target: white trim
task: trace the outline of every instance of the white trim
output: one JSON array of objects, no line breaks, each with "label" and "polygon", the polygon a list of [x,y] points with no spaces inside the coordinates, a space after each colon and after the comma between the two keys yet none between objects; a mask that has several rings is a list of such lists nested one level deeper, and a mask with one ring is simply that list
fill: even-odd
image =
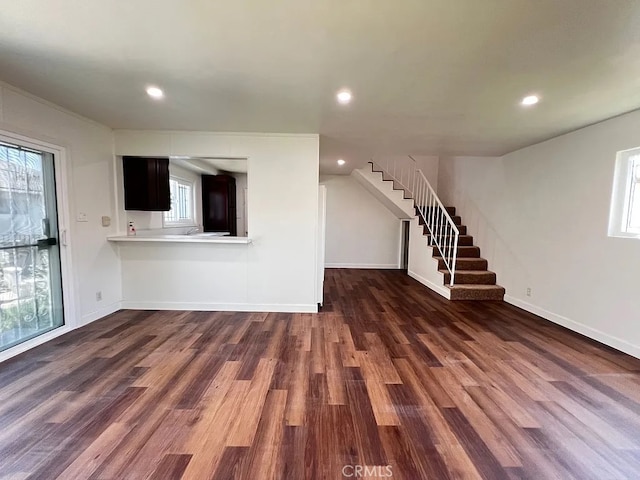
[{"label": "white trim", "polygon": [[315,260],[316,270],[315,281],[316,301],[321,307],[324,302],[324,289],[326,250],[326,202],[327,190],[326,185],[321,184],[318,188],[318,213],[316,225],[317,227],[316,238],[317,246],[316,244]]},{"label": "white trim", "polygon": [[[0,140],[52,154],[54,158],[58,223],[58,229],[60,240],[59,245],[63,296],[64,326],[54,331],[57,332],[62,329],[68,327],[72,330],[80,326],[80,308],[75,295],[76,287],[73,272],[72,249],[72,235],[70,229],[70,207],[68,199],[72,197],[68,186],[67,153],[66,148],[46,141],[5,130],[0,130]],[[17,346],[4,351],[2,357],[8,352],[12,352]],[[30,345],[31,340],[18,345]],[[50,333],[35,338],[47,337]]]},{"label": "white trim", "polygon": [[406,244],[407,252],[407,269],[408,267],[408,256],[409,246],[411,235],[411,221],[414,219],[400,219],[400,224],[399,247],[397,266],[397,269],[402,269],[402,259],[404,251],[404,226],[406,222],[407,224],[408,231],[407,246]]},{"label": "white trim", "polygon": [[[404,237],[403,234],[403,228],[404,226],[402,218],[399,223],[399,243],[397,263],[397,269],[401,269],[402,265],[403,244]],[[410,221],[411,220],[407,220],[405,221]]]},{"label": "white trim", "polygon": [[123,301],[121,304],[122,309],[141,310],[173,310],[196,311],[221,311],[244,312],[266,312],[289,313],[318,313],[318,308],[317,304],[240,304],[212,303],[180,302],[151,302]]},{"label": "white trim", "polygon": [[20,88],[6,82],[0,80],[0,88],[8,90],[23,96],[33,101],[70,116],[90,123],[101,128],[109,128],[95,120],[62,107],[59,105],[37,96]]},{"label": "white trim", "polygon": [[[115,141],[112,141],[112,189],[114,202],[113,221],[116,227],[117,232],[123,231],[120,224],[121,218],[120,208],[124,211],[124,192],[123,177],[121,177],[123,166],[121,157],[116,156],[115,151]],[[122,184],[122,198],[120,195],[120,184]],[[123,229],[126,233],[127,228]]]},{"label": "white trim", "polygon": [[121,302],[115,302],[107,306],[102,307],[90,313],[83,315],[81,321],[81,327],[100,319],[112,314],[122,309]]},{"label": "white trim", "polygon": [[451,290],[443,285],[438,285],[410,270],[408,270],[407,273],[410,277],[416,280],[438,294],[449,300],[451,295]]},{"label": "white trim", "polygon": [[[138,133],[145,134],[152,133],[155,135],[184,135],[220,137],[232,136],[237,137],[245,137],[284,138],[305,138],[318,139],[320,135],[316,133],[284,133],[252,132],[217,132],[197,130],[160,130],[128,129],[113,129],[115,134],[122,132],[125,133]],[[243,159],[248,158],[245,156],[223,155],[209,155],[205,154],[199,155],[185,155],[183,156],[212,158],[231,159]],[[179,157],[184,155],[173,153],[169,156]]]},{"label": "white trim", "polygon": [[324,268],[333,268],[356,269],[399,269],[398,264],[370,264],[348,263],[326,263]]},{"label": "white trim", "polygon": [[567,328],[572,331],[582,334],[589,338],[637,358],[640,358],[640,346],[634,345],[626,341],[603,332],[542,308],[509,295],[505,295],[504,301],[510,304],[539,316],[544,319]]},{"label": "white trim", "polygon": [[153,235],[142,235],[128,236],[124,235],[108,236],[107,239],[110,242],[124,242],[165,243],[191,243],[214,244],[250,244],[254,241],[250,238],[246,237],[214,236],[215,235],[208,236],[206,234],[181,235],[175,234]]},{"label": "white trim", "polygon": [[637,148],[618,152],[616,156],[608,226],[608,237],[631,238],[640,238],[640,231],[629,227],[629,220],[632,214],[631,207],[632,194],[635,188],[640,189],[640,185],[635,182],[633,169],[634,163],[640,156],[640,148]]}]

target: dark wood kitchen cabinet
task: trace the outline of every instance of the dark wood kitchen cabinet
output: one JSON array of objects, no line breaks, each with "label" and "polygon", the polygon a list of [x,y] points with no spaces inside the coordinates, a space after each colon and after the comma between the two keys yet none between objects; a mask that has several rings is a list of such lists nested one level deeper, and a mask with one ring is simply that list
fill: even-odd
[{"label": "dark wood kitchen cabinet", "polygon": [[229,232],[231,236],[237,236],[236,201],[236,182],[235,178],[229,175],[202,175],[202,193],[203,215],[203,231],[208,232]]},{"label": "dark wood kitchen cabinet", "polygon": [[171,207],[169,177],[169,159],[157,157],[141,157],[123,156],[124,193],[125,201],[125,210],[160,211],[169,211]]}]

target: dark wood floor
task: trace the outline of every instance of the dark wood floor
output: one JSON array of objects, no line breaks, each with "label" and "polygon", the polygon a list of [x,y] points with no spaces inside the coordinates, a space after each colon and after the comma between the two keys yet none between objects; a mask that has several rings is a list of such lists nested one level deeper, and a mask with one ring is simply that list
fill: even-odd
[{"label": "dark wood floor", "polygon": [[340,479],[368,473],[368,478],[419,479],[602,479],[640,478],[640,361],[600,345],[504,303],[448,303],[398,271],[331,270],[327,272],[327,303],[321,314],[286,314],[122,311],[0,365],[0,478],[125,479]]}]

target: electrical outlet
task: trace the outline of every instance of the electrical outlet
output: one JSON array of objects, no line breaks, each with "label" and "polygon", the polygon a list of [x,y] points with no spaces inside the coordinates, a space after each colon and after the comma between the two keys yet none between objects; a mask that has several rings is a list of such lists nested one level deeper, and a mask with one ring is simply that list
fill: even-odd
[{"label": "electrical outlet", "polygon": [[101,291],[97,291],[96,294],[96,301],[102,301],[102,293]]},{"label": "electrical outlet", "polygon": [[529,286],[526,290],[526,294],[529,298],[531,295],[531,289]]},{"label": "electrical outlet", "polygon": [[79,222],[88,222],[88,218],[87,214],[83,212],[79,212],[77,215],[76,221]]}]

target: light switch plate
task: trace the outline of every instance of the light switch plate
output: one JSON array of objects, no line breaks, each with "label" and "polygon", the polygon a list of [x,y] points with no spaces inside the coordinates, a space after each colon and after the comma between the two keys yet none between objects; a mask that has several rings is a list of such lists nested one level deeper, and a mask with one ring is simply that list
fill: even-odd
[{"label": "light switch plate", "polygon": [[108,216],[102,216],[101,220],[102,222],[102,226],[105,227],[109,227],[111,223],[111,218]]},{"label": "light switch plate", "polygon": [[81,212],[77,214],[77,222],[88,222],[88,217],[86,213],[82,212]]}]

